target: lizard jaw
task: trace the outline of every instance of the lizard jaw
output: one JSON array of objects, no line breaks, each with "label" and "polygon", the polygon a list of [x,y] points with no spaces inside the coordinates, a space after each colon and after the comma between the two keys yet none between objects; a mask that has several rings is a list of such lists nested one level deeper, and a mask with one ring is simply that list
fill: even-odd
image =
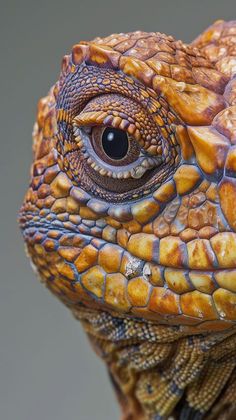
[{"label": "lizard jaw", "polygon": [[197,331],[220,330],[233,326],[235,318],[235,294],[232,289],[236,275],[236,269],[199,270],[172,267],[146,261],[131,254],[121,246],[110,243],[101,239],[63,229],[50,228],[44,224],[40,227],[25,227],[24,233],[29,255],[41,278],[48,288],[68,305],[73,308],[82,305],[99,310],[105,310],[119,317],[139,318],[159,324],[182,325]]}]

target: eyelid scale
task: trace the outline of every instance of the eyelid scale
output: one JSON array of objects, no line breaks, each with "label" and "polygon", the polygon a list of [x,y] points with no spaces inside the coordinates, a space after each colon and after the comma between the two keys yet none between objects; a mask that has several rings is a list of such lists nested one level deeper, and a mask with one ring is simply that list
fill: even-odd
[{"label": "eyelid scale", "polygon": [[[87,126],[102,125],[124,130],[131,136],[146,150],[152,146],[151,154],[159,154],[158,148],[162,145],[163,137],[160,126],[155,122],[156,114],[154,115],[150,114],[141,104],[131,99],[119,94],[103,94],[90,100],[82,111],[78,115],[74,117],[73,124],[79,126]],[[165,125],[164,121],[162,121],[162,125]],[[159,119],[161,120],[161,115]]]}]

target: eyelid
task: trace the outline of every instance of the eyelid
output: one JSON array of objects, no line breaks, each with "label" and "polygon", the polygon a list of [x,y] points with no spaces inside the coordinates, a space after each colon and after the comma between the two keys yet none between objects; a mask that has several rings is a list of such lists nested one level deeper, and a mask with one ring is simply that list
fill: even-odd
[{"label": "eyelid", "polygon": [[102,124],[104,120],[108,114],[104,111],[89,111],[87,112],[82,112],[74,118],[73,123],[74,121],[74,125],[78,126],[82,126],[95,125]]},{"label": "eyelid", "polygon": [[115,116],[108,113],[104,111],[89,111],[87,112],[83,112],[74,118],[73,122],[75,127],[92,126],[98,125],[109,126],[118,129],[125,130],[129,136],[135,139],[139,143],[141,147],[145,144],[141,140],[141,134],[138,128],[131,122],[124,120],[119,116]]},{"label": "eyelid", "polygon": [[84,158],[87,160],[87,164],[91,166],[94,170],[100,173],[100,175],[112,178],[119,179],[125,178],[123,179],[131,178],[138,179],[142,177],[147,170],[149,170],[160,165],[163,161],[162,157],[158,156],[153,157],[149,155],[142,149],[140,149],[140,153],[138,159],[131,163],[127,165],[121,166],[114,166],[107,163],[100,158],[95,151],[93,147],[91,142],[90,135],[86,130],[87,126],[84,127],[76,128],[73,133],[78,136],[75,139],[78,143],[80,149],[83,154]]},{"label": "eyelid", "polygon": [[[130,117],[128,117],[128,120],[122,119],[122,113],[119,114],[118,112],[114,111],[115,115],[109,114],[105,111],[99,110],[101,111],[83,111],[73,119],[74,130],[84,127],[102,125],[106,127],[112,127],[118,129],[125,130],[129,136],[133,138],[147,153],[153,156],[162,156],[163,152],[163,143],[158,133],[156,133],[157,137],[153,137],[153,138],[149,135],[142,137],[141,132],[137,127],[134,120]],[[149,129],[147,128],[145,132]]]},{"label": "eyelid", "polygon": [[163,143],[168,143],[168,139],[163,134],[162,136],[161,128],[155,120],[155,116],[151,113],[138,102],[118,93],[114,94],[115,93],[108,93],[96,96],[89,100],[80,114],[75,117],[73,121],[77,127],[99,125],[109,126],[118,129],[125,130],[129,136],[133,137],[143,149],[147,151],[151,155],[155,156],[163,154],[163,150],[166,145]]}]

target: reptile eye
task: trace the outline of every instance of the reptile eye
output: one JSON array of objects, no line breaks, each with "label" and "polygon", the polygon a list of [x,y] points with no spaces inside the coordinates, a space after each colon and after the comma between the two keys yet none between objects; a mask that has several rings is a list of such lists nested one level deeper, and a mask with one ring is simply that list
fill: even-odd
[{"label": "reptile eye", "polygon": [[121,191],[133,187],[132,183],[136,186],[138,179],[141,184],[141,179],[152,175],[151,171],[162,163],[162,156],[151,156],[141,148],[140,144],[124,130],[102,125],[77,127],[75,124],[74,130],[75,140],[78,144],[80,149],[80,153],[77,157],[83,156],[85,166],[85,170],[90,178],[94,177],[94,181],[112,191]]},{"label": "reptile eye", "polygon": [[123,130],[111,127],[98,126],[94,126],[91,131],[90,138],[91,144],[96,155],[102,161],[106,164],[110,165],[114,167],[127,165],[137,160],[139,156],[140,152],[140,147],[137,142],[130,138],[128,134]]},{"label": "reptile eye", "polygon": [[119,160],[125,157],[128,151],[129,147],[129,142],[127,133],[122,130],[114,128],[106,127],[102,134],[102,140],[101,138],[102,146],[104,151],[108,157],[115,160]]}]

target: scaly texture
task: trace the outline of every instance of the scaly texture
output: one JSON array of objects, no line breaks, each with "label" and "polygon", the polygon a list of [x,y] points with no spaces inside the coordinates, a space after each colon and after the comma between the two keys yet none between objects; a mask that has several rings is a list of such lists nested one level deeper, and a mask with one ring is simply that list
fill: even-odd
[{"label": "scaly texture", "polygon": [[30,183],[19,218],[29,255],[43,282],[66,305],[82,323],[96,351],[106,362],[123,411],[123,419],[167,419],[170,415],[177,419],[228,419],[236,417],[236,213],[234,204],[236,199],[236,52],[236,22],[217,21],[189,46],[164,34],[139,32],[117,34],[74,45],[70,55],[64,57],[59,81],[39,103],[37,119],[33,134],[33,161]]}]

